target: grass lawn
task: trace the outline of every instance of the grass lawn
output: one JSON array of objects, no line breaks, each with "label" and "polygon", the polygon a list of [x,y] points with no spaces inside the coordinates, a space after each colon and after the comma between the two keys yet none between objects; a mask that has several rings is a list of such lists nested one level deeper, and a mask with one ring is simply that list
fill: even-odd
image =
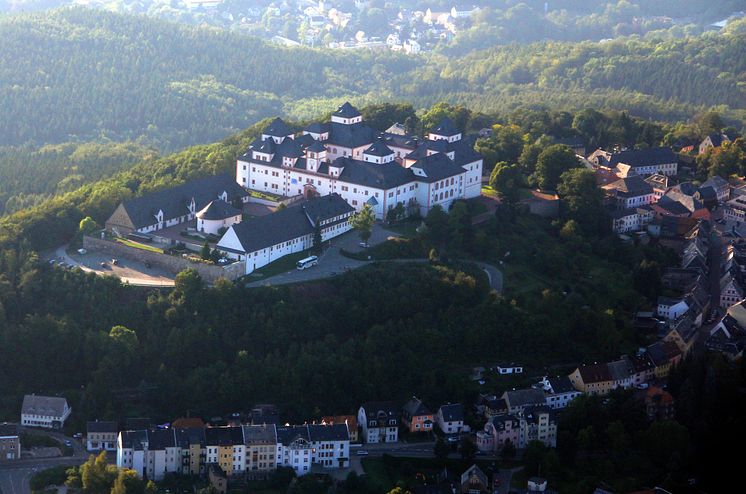
[{"label": "grass lawn", "polygon": [[248,280],[255,281],[259,279],[264,279],[296,269],[296,262],[313,254],[311,249],[300,252],[285,256],[261,268],[256,270],[248,276]]},{"label": "grass lawn", "polygon": [[407,219],[397,223],[389,225],[384,225],[385,229],[396,233],[406,238],[414,238],[417,234],[417,229],[422,223],[422,219],[418,218],[416,219]]},{"label": "grass lawn", "polygon": [[145,244],[139,243],[128,239],[116,238],[116,241],[130,247],[152,252],[163,254],[163,250],[162,249]]},{"label": "grass lawn", "polygon": [[265,192],[255,191],[257,190],[249,190],[250,197],[252,197],[278,202],[282,199],[282,196],[277,195]]}]

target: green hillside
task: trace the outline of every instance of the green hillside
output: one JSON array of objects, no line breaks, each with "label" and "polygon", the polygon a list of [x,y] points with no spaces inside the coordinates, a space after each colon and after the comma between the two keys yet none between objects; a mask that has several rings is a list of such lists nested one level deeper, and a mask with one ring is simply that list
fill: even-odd
[{"label": "green hillside", "polygon": [[746,108],[744,77],[746,63],[745,22],[733,23],[727,32],[675,39],[673,30],[607,42],[560,43],[556,42],[498,46],[453,59],[437,54],[413,57],[386,52],[313,50],[304,48],[281,48],[248,36],[213,28],[178,25],[159,20],[75,8],[0,18],[0,145],[40,144],[106,138],[117,141],[139,139],[164,151],[220,139],[265,117],[279,114],[302,119],[329,111],[346,98],[359,105],[384,100],[406,100],[421,108],[445,99],[487,112],[501,112],[532,104],[571,109],[590,106],[630,110],[633,114],[660,119],[684,119],[706,107],[717,106],[732,119],[742,117]]}]

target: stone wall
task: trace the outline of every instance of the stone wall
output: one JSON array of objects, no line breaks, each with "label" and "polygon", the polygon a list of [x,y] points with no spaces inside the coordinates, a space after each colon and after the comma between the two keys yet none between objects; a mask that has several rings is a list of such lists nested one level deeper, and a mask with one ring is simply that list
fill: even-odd
[{"label": "stone wall", "polygon": [[244,262],[235,262],[227,266],[220,266],[193,261],[185,258],[152,252],[127,246],[116,242],[86,236],[82,239],[84,248],[92,252],[105,252],[115,258],[121,258],[143,263],[147,262],[156,267],[175,275],[184,270],[191,268],[196,270],[207,283],[214,283],[219,277],[234,280],[245,274],[245,267]]}]

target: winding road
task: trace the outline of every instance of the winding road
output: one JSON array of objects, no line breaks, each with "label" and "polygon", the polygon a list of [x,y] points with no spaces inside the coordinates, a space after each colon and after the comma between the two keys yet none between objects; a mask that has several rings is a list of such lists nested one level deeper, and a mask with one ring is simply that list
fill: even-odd
[{"label": "winding road", "polygon": [[31,489],[29,484],[32,477],[39,472],[54,467],[79,465],[86,461],[88,454],[80,442],[61,433],[48,431],[42,431],[34,429],[32,433],[48,435],[60,441],[71,440],[74,452],[73,456],[46,458],[25,458],[9,461],[0,461],[0,494],[31,494]]}]

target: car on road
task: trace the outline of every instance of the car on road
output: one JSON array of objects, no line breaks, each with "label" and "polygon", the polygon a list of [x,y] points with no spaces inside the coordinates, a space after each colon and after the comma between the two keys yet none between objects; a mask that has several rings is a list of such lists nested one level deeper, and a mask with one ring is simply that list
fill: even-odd
[{"label": "car on road", "polygon": [[370,245],[367,243],[365,242],[361,242],[357,245],[362,248],[369,248]]},{"label": "car on road", "polygon": [[83,436],[83,434],[79,432],[76,433],[72,436],[77,439],[81,439]]},{"label": "car on road", "polygon": [[114,258],[111,260],[111,264],[114,265],[119,265],[119,263],[118,259]]},{"label": "car on road", "polygon": [[49,262],[50,265],[54,265],[56,262],[56,260],[54,259],[50,259]]},{"label": "car on road", "polygon": [[642,390],[648,389],[649,386],[648,383],[641,383],[637,385],[636,388]]},{"label": "car on road", "polygon": [[357,456],[368,456],[369,454],[370,453],[366,450],[361,450],[363,449],[359,450],[356,453]]},{"label": "car on road", "polygon": [[105,261],[101,261],[99,265],[103,268],[107,268],[108,266],[108,265]]},{"label": "car on road", "polygon": [[71,441],[67,439],[65,440],[64,441],[64,445],[71,448],[73,446],[72,441]]},{"label": "car on road", "polygon": [[456,443],[459,441],[459,437],[456,435],[452,435],[447,437],[447,442],[452,443]]},{"label": "car on road", "polygon": [[87,250],[83,248],[81,248],[77,250],[78,254],[83,255],[85,255],[87,252]]}]

